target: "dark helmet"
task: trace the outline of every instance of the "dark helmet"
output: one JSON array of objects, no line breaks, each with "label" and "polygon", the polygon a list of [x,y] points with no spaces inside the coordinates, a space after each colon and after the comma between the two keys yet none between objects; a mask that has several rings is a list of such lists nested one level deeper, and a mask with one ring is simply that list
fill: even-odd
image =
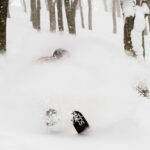
[{"label": "dark helmet", "polygon": [[62,58],[67,51],[62,49],[56,49],[53,54],[53,57],[57,59],[58,59]]}]

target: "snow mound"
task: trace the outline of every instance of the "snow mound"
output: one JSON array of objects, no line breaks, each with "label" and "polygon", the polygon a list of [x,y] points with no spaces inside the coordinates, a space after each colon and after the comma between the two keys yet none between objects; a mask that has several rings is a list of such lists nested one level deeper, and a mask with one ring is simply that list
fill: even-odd
[{"label": "snow mound", "polygon": [[[46,32],[37,32],[32,29],[31,25],[27,20],[27,16],[20,16],[20,11],[15,10],[11,12],[14,17],[8,21],[8,50],[6,56],[0,56],[0,92],[0,116],[1,120],[0,129],[0,134],[4,139],[1,146],[3,149],[8,141],[11,148],[18,149],[27,143],[32,148],[41,149],[54,146],[60,148],[60,144],[65,145],[69,149],[68,143],[74,145],[73,149],[79,149],[78,143],[82,142],[81,148],[89,147],[90,148],[104,147],[108,145],[106,149],[110,146],[114,147],[118,146],[118,141],[114,143],[107,139],[122,139],[126,141],[132,139],[142,139],[149,136],[150,131],[149,128],[150,124],[149,117],[150,110],[149,108],[150,104],[149,100],[140,96],[136,90],[136,85],[141,81],[146,82],[148,89],[150,84],[149,77],[150,76],[149,65],[145,63],[141,64],[137,63],[136,60],[127,57],[124,52],[121,36],[109,34],[98,34],[93,34],[85,31],[84,35],[79,35],[75,37],[63,34],[54,34]],[[81,136],[77,138],[70,136],[73,130],[72,126],[68,121],[69,114],[75,110],[81,111],[90,124],[91,129],[90,136],[85,136],[83,141]],[[50,108],[54,108],[60,112],[63,124],[60,131],[67,131],[58,137],[57,134],[50,133],[45,124],[45,112]],[[39,64],[36,60],[43,56],[52,55],[53,51],[58,48],[62,48],[68,50],[70,54],[69,58],[52,62]],[[6,150],[11,149],[6,146]],[[128,150],[127,147],[121,146]]]}]

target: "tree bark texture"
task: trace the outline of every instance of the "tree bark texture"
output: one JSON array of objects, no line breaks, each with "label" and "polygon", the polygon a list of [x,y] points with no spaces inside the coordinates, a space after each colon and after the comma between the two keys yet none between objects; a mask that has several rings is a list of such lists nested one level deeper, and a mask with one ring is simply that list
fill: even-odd
[{"label": "tree bark texture", "polygon": [[52,32],[55,32],[56,30],[56,20],[55,7],[56,1],[50,0],[48,0],[49,12],[50,28],[51,33]]},{"label": "tree bark texture", "polygon": [[8,0],[0,0],[0,53],[2,53],[6,51],[6,30],[7,16],[8,4]]},{"label": "tree bark texture", "polygon": [[58,19],[58,25],[59,31],[64,31],[63,20],[62,6],[62,0],[57,0],[57,5]]},{"label": "tree bark texture", "polygon": [[134,22],[135,17],[131,16],[130,17],[126,17],[125,19],[124,32],[124,49],[128,51],[133,51],[133,48],[131,38],[131,31],[133,30]]},{"label": "tree bark texture", "polygon": [[9,0],[8,2],[8,7],[7,14],[7,18],[11,18],[10,14],[9,5]]},{"label": "tree bark texture", "polygon": [[40,28],[40,16],[41,4],[40,0],[32,0],[30,1],[31,9],[31,18],[30,19],[32,23],[34,29],[37,29],[39,32]]},{"label": "tree bark texture", "polygon": [[76,34],[75,18],[76,14],[76,9],[78,2],[78,0],[74,0],[74,1],[71,0],[71,3],[70,0],[64,0],[66,15],[67,21],[69,33],[72,34]]}]

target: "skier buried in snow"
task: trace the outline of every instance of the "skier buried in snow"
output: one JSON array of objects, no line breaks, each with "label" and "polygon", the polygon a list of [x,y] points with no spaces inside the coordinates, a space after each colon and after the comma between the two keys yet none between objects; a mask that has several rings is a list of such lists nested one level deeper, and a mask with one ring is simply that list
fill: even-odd
[{"label": "skier buried in snow", "polygon": [[54,55],[50,56],[41,57],[36,61],[41,62],[49,62],[61,59],[68,55],[68,51],[60,48],[58,49],[56,49],[53,54]]}]

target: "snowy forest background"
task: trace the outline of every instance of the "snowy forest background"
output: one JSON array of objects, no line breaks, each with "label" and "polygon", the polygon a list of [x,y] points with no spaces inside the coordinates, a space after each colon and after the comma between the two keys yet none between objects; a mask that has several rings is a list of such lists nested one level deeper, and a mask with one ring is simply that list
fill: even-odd
[{"label": "snowy forest background", "polygon": [[[81,149],[116,149],[135,150],[140,149],[149,150],[150,126],[149,116],[150,112],[149,90],[150,86],[150,52],[149,5],[149,0],[125,0],[121,1],[117,0],[73,0],[72,7],[68,6],[68,0],[30,0],[10,0],[7,8],[8,0],[0,0],[0,8],[0,49],[1,53],[0,58],[0,121],[0,149],[5,150],[21,150],[34,149],[38,150],[49,149]],[[69,114],[74,110],[79,110],[84,114],[90,125],[90,129],[83,135],[78,135],[69,120]],[[57,109],[61,120],[54,132],[45,125],[45,112],[51,107]],[[53,62],[41,63],[36,60],[44,56],[51,56],[56,48],[61,48],[69,51],[69,56],[61,60]],[[60,3],[62,1],[62,8]],[[7,23],[5,22],[7,16]]]}]

